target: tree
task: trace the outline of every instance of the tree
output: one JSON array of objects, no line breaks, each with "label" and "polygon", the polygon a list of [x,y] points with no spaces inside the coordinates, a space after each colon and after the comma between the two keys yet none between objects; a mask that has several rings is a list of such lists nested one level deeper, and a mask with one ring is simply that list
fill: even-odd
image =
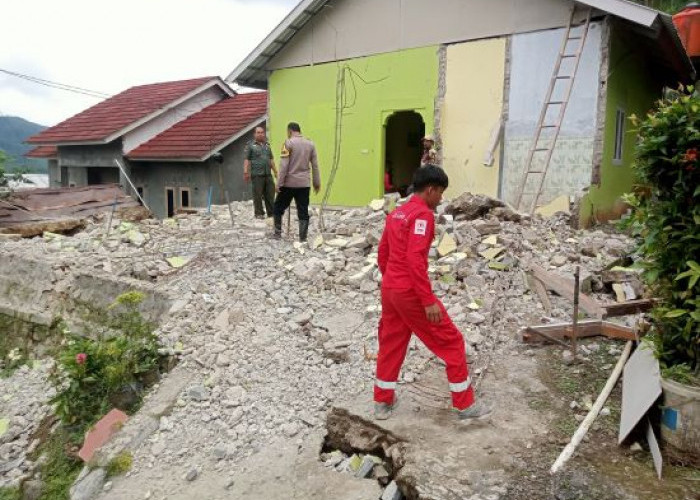
[{"label": "tree", "polygon": [[675,14],[684,8],[688,2],[685,0],[633,0],[634,2],[662,11],[666,12],[670,14]]},{"label": "tree", "polygon": [[8,179],[5,172],[5,164],[8,158],[6,154],[0,149],[0,187],[4,187],[8,185]]}]

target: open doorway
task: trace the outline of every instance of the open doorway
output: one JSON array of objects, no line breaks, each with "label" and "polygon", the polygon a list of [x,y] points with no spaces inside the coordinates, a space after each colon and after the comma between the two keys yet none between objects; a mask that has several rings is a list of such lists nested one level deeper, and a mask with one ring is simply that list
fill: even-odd
[{"label": "open doorway", "polygon": [[175,212],[175,188],[166,188],[166,197],[167,217],[170,218],[174,216]]},{"label": "open doorway", "polygon": [[412,182],[414,172],[420,167],[421,153],[421,140],[425,134],[425,124],[421,115],[414,111],[401,111],[395,113],[388,118],[385,128],[385,192],[399,192],[404,197],[408,188]]}]

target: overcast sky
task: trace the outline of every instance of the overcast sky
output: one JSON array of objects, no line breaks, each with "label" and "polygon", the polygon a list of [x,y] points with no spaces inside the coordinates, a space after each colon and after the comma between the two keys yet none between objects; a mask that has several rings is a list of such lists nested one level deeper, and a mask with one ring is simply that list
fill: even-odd
[{"label": "overcast sky", "polygon": [[[0,68],[40,78],[111,94],[117,93],[133,85],[214,75],[225,77],[284,17],[296,4],[298,0],[121,0],[117,2],[102,0],[24,0],[2,2],[2,48],[0,52]],[[96,103],[99,99],[42,86],[0,73],[0,115],[18,116],[43,125],[51,126]]]}]

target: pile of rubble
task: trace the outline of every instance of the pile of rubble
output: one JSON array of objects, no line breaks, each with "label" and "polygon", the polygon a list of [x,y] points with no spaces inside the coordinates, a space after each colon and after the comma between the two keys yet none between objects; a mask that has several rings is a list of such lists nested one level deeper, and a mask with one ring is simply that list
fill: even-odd
[{"label": "pile of rubble", "polygon": [[[74,237],[49,234],[30,240],[10,240],[0,243],[0,259],[9,254],[48,261],[67,272],[79,271],[148,281],[177,299],[158,332],[166,352],[181,357],[181,368],[187,372],[190,380],[142,446],[133,450],[135,461],[130,477],[148,476],[149,498],[165,498],[173,486],[168,484],[175,470],[182,481],[196,481],[203,469],[225,475],[236,464],[281,436],[304,448],[308,437],[322,428],[328,408],[369,392],[373,378],[381,278],[375,256],[385,217],[381,206],[324,213],[324,234],[312,232],[308,246],[269,239],[270,225],[253,219],[251,203],[233,203],[233,225],[227,207],[214,207],[211,213],[180,215],[171,220],[128,223],[116,220],[108,230],[105,219],[94,221]],[[572,230],[565,215],[544,220],[528,218],[489,198],[466,195],[439,208],[430,271],[438,295],[465,336],[475,375],[481,375],[497,353],[513,346],[523,325],[571,318],[569,301],[553,296],[549,315],[529,288],[524,271],[534,264],[567,276],[581,265],[592,293],[602,301],[612,299],[603,272],[627,253],[631,242],[627,237],[609,232]],[[432,355],[414,340],[400,383],[418,381]],[[9,484],[25,474],[26,467],[0,467],[0,484]],[[30,444],[13,437],[12,442],[0,441],[0,458],[11,457],[7,450]],[[360,460],[330,454],[325,461],[336,466]],[[34,415],[17,415],[26,420],[40,420],[46,409]],[[103,498],[119,498],[114,489]],[[371,473],[382,473],[374,464]],[[7,408],[0,406],[0,420]]]}]

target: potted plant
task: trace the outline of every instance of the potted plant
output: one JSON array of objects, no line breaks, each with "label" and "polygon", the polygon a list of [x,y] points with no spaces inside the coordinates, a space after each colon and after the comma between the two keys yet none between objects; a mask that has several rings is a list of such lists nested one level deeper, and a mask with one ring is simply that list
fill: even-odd
[{"label": "potted plant", "polygon": [[700,296],[700,185],[700,95],[691,87],[669,92],[643,120],[631,117],[637,128],[638,140],[634,168],[640,184],[634,195],[627,195],[626,200],[632,207],[630,226],[638,239],[638,252],[645,280],[659,303],[652,312],[652,338],[662,369],[664,398],[662,434],[665,440],[681,450],[700,454]]}]

